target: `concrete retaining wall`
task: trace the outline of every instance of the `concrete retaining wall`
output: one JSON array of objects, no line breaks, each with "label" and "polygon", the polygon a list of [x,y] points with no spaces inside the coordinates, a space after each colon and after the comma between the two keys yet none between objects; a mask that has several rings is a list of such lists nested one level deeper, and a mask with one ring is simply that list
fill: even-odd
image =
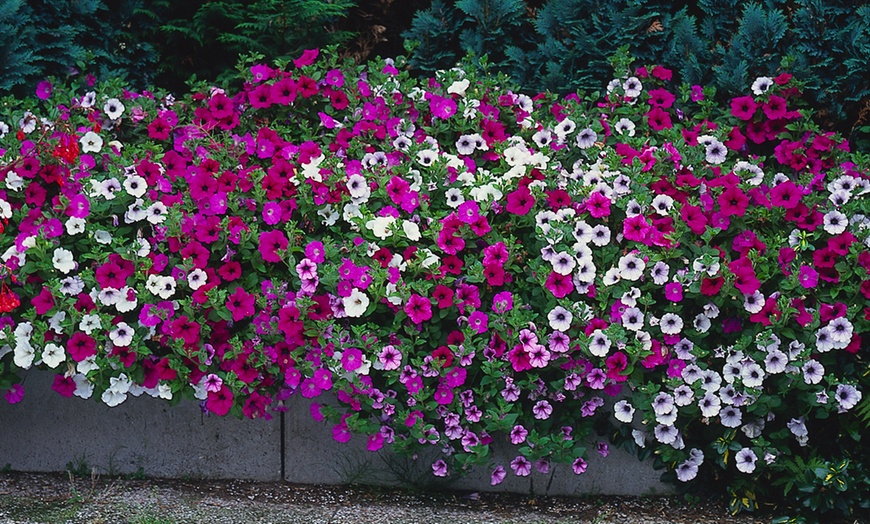
[{"label": "concrete retaining wall", "polygon": [[[149,397],[131,397],[118,407],[110,408],[95,400],[65,399],[50,389],[53,374],[33,371],[26,378],[24,400],[14,406],[0,401],[0,468],[6,464],[19,471],[64,471],[69,464],[106,474],[128,474],[140,472],[153,477],[234,478],[276,482],[282,479],[281,421],[278,416],[271,420],[246,420],[202,415],[197,403],[184,401],[175,406]],[[386,484],[406,484],[410,482],[437,485],[439,479],[431,475],[430,460],[398,457],[384,450],[374,454],[366,450],[364,437],[355,436],[346,445],[332,441],[331,428],[310,418],[306,399],[293,399],[284,420],[284,481],[308,484],[337,484],[355,482]],[[518,478],[509,471],[506,481],[494,488],[490,486],[488,471],[479,470],[451,486],[460,489],[562,495],[592,494],[635,495],[670,493],[672,488],[658,480],[660,473],[621,449],[613,449],[606,459],[593,452],[586,473],[577,477],[568,466],[556,465],[549,474],[533,473],[530,477]],[[514,456],[496,448],[495,458],[506,465]]]}]

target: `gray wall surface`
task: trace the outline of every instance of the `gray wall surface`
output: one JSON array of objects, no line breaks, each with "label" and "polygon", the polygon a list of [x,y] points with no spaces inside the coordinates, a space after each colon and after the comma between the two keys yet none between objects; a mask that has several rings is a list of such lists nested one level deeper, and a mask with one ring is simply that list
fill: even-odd
[{"label": "gray wall surface", "polygon": [[[240,479],[263,481],[282,481],[281,420],[277,415],[271,420],[248,420],[202,415],[198,403],[186,401],[171,407],[165,400],[132,396],[113,409],[96,400],[67,399],[51,390],[52,373],[30,372],[26,378],[24,400],[13,406],[0,399],[0,467],[9,464],[14,471],[63,472],[69,464],[105,475],[142,473],[150,477]],[[615,495],[640,495],[673,493],[672,487],[659,481],[660,472],[621,449],[612,449],[607,459],[591,451],[587,473],[575,476],[568,465],[554,465],[548,474],[533,473],[528,477],[516,477],[510,469],[504,482],[496,487],[490,486],[488,470],[480,469],[449,485],[431,474],[431,458],[421,457],[417,460],[396,456],[385,449],[373,454],[365,449],[365,437],[355,435],[346,445],[333,441],[330,426],[311,419],[307,400],[294,396],[285,417],[284,446],[284,481],[305,484],[338,484],[356,482],[378,484],[419,485],[481,491],[500,491],[556,495],[604,494]],[[516,454],[506,447],[495,449],[495,459],[506,467]]]}]

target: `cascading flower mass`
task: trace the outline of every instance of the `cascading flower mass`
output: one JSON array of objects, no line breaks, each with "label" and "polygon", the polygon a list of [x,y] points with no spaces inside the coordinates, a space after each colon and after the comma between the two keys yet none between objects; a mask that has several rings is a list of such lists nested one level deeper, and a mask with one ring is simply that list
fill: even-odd
[{"label": "cascading flower mass", "polygon": [[454,68],[425,81],[411,79],[392,59],[355,69],[327,53],[309,51],[296,64],[248,65],[239,91],[200,84],[182,99],[163,93],[127,91],[119,81],[93,86],[53,86],[44,97],[8,102],[0,113],[0,252],[0,385],[11,403],[23,398],[18,377],[30,368],[54,369],[56,392],[119,405],[130,395],[198,399],[207,413],[268,418],[289,395],[338,397],[338,407],[316,404],[312,414],[333,424],[336,441],[365,434],[371,449],[436,449],[435,476],[459,474],[469,466],[489,464],[492,445],[516,446],[516,458],[492,469],[492,484],[564,463],[580,474],[587,470],[586,448],[607,412],[617,441],[652,450],[681,482],[724,468],[738,486],[776,473],[787,458],[855,434],[870,321],[870,181],[866,159],[850,154],[844,139],[818,130],[800,106],[800,84],[786,73],[768,80],[766,89],[718,108],[701,86],[676,86],[668,75],[623,67],[602,98],[516,94],[497,79]]}]

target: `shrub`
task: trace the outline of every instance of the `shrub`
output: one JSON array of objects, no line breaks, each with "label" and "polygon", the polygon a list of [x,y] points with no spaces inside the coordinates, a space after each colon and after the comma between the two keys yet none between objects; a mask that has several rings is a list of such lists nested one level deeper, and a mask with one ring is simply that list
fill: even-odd
[{"label": "shrub", "polygon": [[[564,94],[580,90],[592,93],[609,80],[608,53],[626,45],[642,63],[670,63],[681,82],[716,87],[720,103],[741,95],[754,78],[789,72],[805,81],[807,97],[828,126],[836,125],[865,151],[870,144],[870,121],[867,114],[870,91],[864,77],[870,68],[870,8],[843,1],[796,0],[788,2],[702,1],[692,6],[656,0],[632,1],[555,0],[544,2],[522,2],[511,0],[469,0],[450,7],[436,0],[429,9],[418,12],[406,34],[412,66],[426,73],[453,66],[468,52],[478,57],[489,53],[489,66],[510,75],[528,91],[549,90]],[[476,14],[481,12],[504,13],[486,18]]]},{"label": "shrub", "polygon": [[[804,504],[815,510],[866,511],[866,444],[856,409],[867,387],[866,335],[870,326],[870,183],[866,156],[852,155],[843,137],[819,129],[801,106],[802,85],[788,74],[758,78],[724,108],[711,99],[711,88],[673,84],[671,71],[661,66],[633,68],[627,54],[614,57],[616,73],[602,98],[519,94],[504,77],[476,76],[459,67],[418,82],[391,59],[356,67],[308,50],[288,65],[243,64],[240,91],[200,84],[187,96],[129,91],[120,80],[96,86],[43,84],[36,97],[3,100],[0,181],[2,275],[0,377],[10,403],[24,395],[18,376],[34,367],[58,370],[53,389],[66,396],[94,397],[113,407],[142,392],[174,401],[195,397],[210,414],[268,418],[293,393],[312,399],[312,416],[330,422],[337,442],[362,433],[373,452],[388,444],[399,451],[441,450],[431,469],[436,476],[457,475],[476,465],[491,465],[494,485],[509,471],[523,476],[564,463],[581,475],[598,425],[612,423],[614,439],[655,455],[677,480],[720,478],[733,495],[734,509],[754,509],[755,501]],[[491,464],[490,446],[496,439],[514,444],[518,456],[508,464]],[[338,397],[338,408],[313,402],[326,391]]]}]

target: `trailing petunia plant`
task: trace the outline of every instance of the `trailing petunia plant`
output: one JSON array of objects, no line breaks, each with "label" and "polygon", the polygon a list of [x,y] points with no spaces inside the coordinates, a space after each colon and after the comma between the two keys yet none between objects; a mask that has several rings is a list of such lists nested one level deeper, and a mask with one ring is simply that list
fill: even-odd
[{"label": "trailing petunia plant", "polygon": [[[837,135],[819,130],[800,103],[801,84],[789,75],[758,79],[726,108],[715,106],[710,88],[676,85],[665,66],[633,68],[625,56],[614,59],[616,76],[601,96],[514,93],[506,80],[456,68],[426,80],[409,79],[401,58],[354,66],[314,49],[285,64],[242,63],[240,91],[201,84],[179,99],[163,92],[133,92],[117,81],[97,85],[44,82],[32,99],[4,99],[0,113],[0,279],[0,384],[9,403],[22,400],[21,379],[33,368],[55,371],[54,389],[63,396],[94,397],[112,407],[143,393],[175,402],[192,397],[210,414],[270,418],[292,394],[312,400],[311,415],[331,424],[337,442],[361,434],[371,450],[432,451],[435,476],[460,475],[473,466],[491,467],[492,483],[565,464],[582,475],[589,452],[607,454],[602,422],[615,442],[654,456],[674,480],[724,479],[736,511],[792,498],[812,510],[866,511],[867,459],[864,421],[855,413],[867,390],[867,341],[870,329],[870,186],[867,161]],[[515,459],[493,463],[495,445],[514,448]]]}]

